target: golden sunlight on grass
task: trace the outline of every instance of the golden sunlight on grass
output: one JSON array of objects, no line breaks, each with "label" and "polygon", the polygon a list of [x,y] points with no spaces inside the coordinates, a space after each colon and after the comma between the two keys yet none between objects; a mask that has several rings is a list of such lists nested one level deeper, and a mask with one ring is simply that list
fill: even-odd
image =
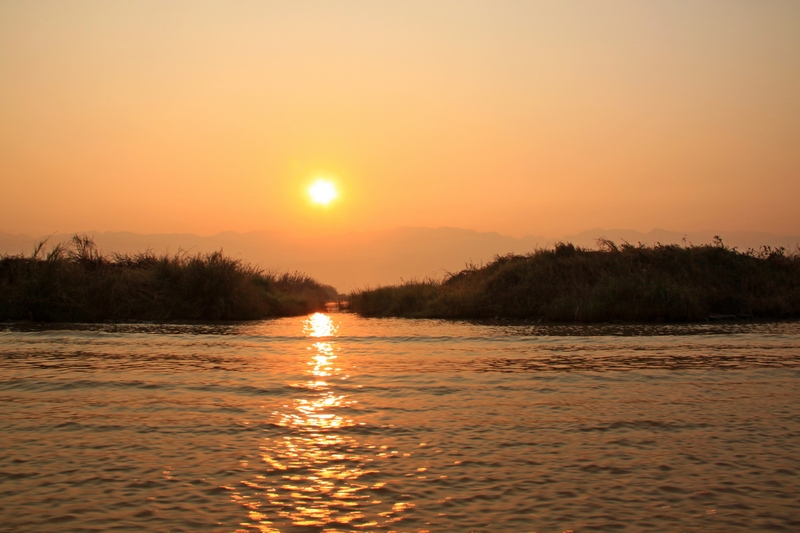
[{"label": "golden sunlight on grass", "polygon": [[308,188],[308,193],[311,200],[314,203],[322,205],[327,205],[335,199],[338,194],[335,186],[333,182],[325,179],[319,178]]}]

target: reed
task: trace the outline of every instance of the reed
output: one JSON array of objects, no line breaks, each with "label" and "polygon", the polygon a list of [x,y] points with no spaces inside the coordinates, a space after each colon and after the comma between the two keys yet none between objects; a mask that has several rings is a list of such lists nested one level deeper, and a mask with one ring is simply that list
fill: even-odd
[{"label": "reed", "polygon": [[526,255],[501,255],[483,267],[471,266],[440,281],[427,280],[352,292],[348,298],[349,309],[365,316],[394,316],[440,318],[511,318],[566,322],[603,322],[607,321],[664,322],[702,321],[711,318],[772,317],[800,317],[800,253],[767,247],[743,252],[728,248],[717,238],[713,244],[693,246],[663,245],[650,246],[625,244],[618,246],[609,240],[600,240],[600,250],[582,249],[568,243],[557,243],[553,249],[540,249]]},{"label": "reed", "polygon": [[70,243],[59,243],[46,252],[44,241],[37,246],[31,256],[16,255],[0,257],[0,320],[29,320],[55,322],[81,322],[135,320],[238,320],[297,315],[324,309],[326,302],[337,298],[336,290],[301,274],[279,274],[266,272],[222,253],[157,255],[149,251],[136,254],[102,255],[90,237],[75,235]]}]

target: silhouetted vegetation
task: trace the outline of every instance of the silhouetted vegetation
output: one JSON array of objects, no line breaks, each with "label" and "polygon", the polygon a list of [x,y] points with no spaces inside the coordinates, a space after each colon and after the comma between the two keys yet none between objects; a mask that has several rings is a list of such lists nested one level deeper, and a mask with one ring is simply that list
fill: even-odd
[{"label": "silhouetted vegetation", "polygon": [[279,275],[268,273],[218,252],[193,255],[183,253],[159,256],[151,252],[105,256],[99,252],[91,238],[76,235],[71,242],[58,244],[48,252],[44,251],[45,242],[40,243],[31,256],[0,256],[0,319],[75,322],[121,320],[233,320],[296,315],[324,309],[325,303],[337,297],[336,290],[299,273]]},{"label": "silhouetted vegetation", "polygon": [[484,267],[471,266],[441,281],[431,280],[357,291],[349,295],[349,309],[365,316],[391,316],[445,318],[490,318],[499,317],[567,322],[639,321],[701,321],[710,318],[772,317],[800,317],[800,253],[787,253],[785,249],[765,247],[758,251],[741,252],[727,247],[717,237],[713,245],[690,246],[664,245],[649,246],[624,244],[620,247],[608,240],[600,240],[600,250],[585,250],[564,242],[526,255],[501,255]]}]

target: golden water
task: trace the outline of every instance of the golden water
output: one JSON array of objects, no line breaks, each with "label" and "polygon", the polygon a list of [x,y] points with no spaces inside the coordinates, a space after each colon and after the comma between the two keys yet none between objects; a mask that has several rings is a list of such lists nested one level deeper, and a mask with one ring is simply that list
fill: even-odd
[{"label": "golden water", "polygon": [[43,327],[7,325],[0,332],[0,531],[436,532],[691,531],[800,531],[800,326],[797,322],[685,326],[548,326],[367,319],[347,314],[317,314],[306,317],[230,325],[74,325]]}]

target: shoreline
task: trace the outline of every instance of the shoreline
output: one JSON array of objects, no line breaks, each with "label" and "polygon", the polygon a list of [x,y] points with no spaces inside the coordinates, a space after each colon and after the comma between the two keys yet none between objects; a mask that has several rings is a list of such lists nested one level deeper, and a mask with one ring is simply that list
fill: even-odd
[{"label": "shoreline", "polygon": [[559,243],[552,249],[540,249],[526,255],[497,256],[491,263],[480,267],[472,265],[441,280],[412,281],[397,285],[354,291],[347,297],[349,309],[364,316],[420,318],[513,319],[559,323],[691,323],[720,320],[800,318],[800,252],[788,253],[783,248],[740,251],[726,247],[719,238],[713,245],[621,245],[605,240],[600,242],[601,250],[586,250],[567,243]]},{"label": "shoreline", "polygon": [[325,309],[327,302],[338,297],[336,290],[298,272],[280,274],[266,271],[218,252],[190,255],[184,252],[160,255],[147,251],[134,254],[102,255],[90,237],[75,235],[71,242],[55,244],[48,252],[44,251],[45,240],[38,245],[31,256],[0,256],[0,320],[29,320],[35,322],[76,322],[204,320],[249,320],[280,316],[294,316]]}]

